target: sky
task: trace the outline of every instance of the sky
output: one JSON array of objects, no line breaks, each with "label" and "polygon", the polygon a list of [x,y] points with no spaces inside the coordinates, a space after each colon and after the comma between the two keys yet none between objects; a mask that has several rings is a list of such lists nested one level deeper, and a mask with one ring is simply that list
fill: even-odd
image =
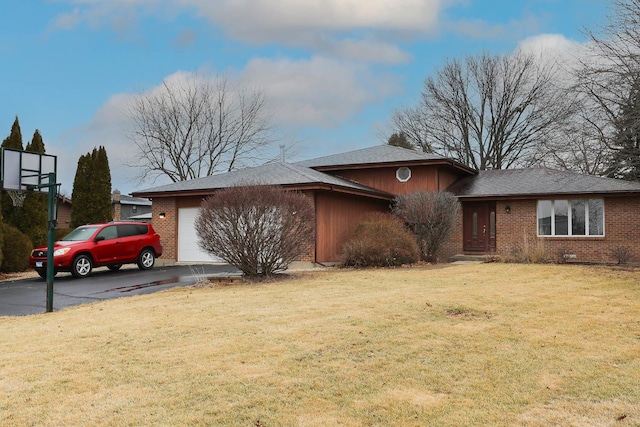
[{"label": "sky", "polygon": [[135,166],[138,158],[127,132],[126,105],[134,95],[154,90],[166,79],[193,74],[202,77],[227,76],[246,87],[264,89],[277,138],[264,161],[280,156],[280,145],[284,145],[286,160],[291,162],[383,144],[391,133],[390,120],[393,110],[417,104],[425,77],[432,76],[448,60],[482,53],[505,54],[521,48],[543,51],[550,49],[568,54],[586,41],[584,29],[599,30],[609,12],[607,0],[32,0],[4,1],[0,14],[0,139],[7,137],[18,115],[25,147],[37,129],[42,133],[47,153],[58,157],[58,181],[64,194],[71,195],[78,158],[100,146],[106,147],[111,170],[112,188],[127,194],[170,182],[165,179],[138,181]]}]

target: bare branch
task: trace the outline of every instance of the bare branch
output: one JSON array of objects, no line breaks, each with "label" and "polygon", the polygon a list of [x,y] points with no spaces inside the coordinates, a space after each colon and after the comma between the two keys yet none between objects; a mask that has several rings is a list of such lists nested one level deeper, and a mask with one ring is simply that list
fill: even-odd
[{"label": "bare branch", "polygon": [[448,61],[434,76],[426,78],[420,104],[416,108],[396,111],[392,119],[397,130],[404,132],[412,143],[426,151],[437,153],[478,169],[494,168],[499,169],[532,164],[538,145],[549,139],[570,119],[575,109],[573,100],[562,93],[554,82],[555,66],[551,64],[543,65],[533,57],[520,52],[504,56],[484,54],[468,57],[463,62],[456,59]]},{"label": "bare branch", "polygon": [[254,155],[256,150],[273,142],[270,116],[266,114],[266,97],[262,90],[250,91],[243,87],[234,85],[225,77],[218,76],[212,80],[195,76],[175,77],[167,80],[157,89],[137,95],[130,106],[129,114],[134,124],[131,139],[139,150],[140,162],[134,166],[142,169],[141,178],[167,176],[173,183],[234,169],[242,160]]}]

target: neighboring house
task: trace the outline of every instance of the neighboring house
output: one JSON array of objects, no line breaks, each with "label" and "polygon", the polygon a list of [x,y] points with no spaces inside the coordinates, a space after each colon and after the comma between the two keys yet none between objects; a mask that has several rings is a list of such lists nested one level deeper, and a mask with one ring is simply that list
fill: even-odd
[{"label": "neighboring house", "polygon": [[70,228],[72,206],[71,199],[61,194],[58,194],[56,207],[57,211],[57,228]]},{"label": "neighboring house", "polygon": [[198,247],[194,221],[202,200],[219,189],[246,184],[275,185],[302,192],[313,200],[316,213],[316,238],[310,245],[304,260],[322,264],[337,261],[343,245],[364,215],[371,212],[388,212],[395,196],[419,190],[450,191],[458,197],[462,205],[456,229],[442,251],[442,260],[460,253],[508,255],[514,251],[540,247],[554,255],[561,253],[574,260],[599,262],[612,261],[611,251],[627,245],[636,259],[640,258],[640,183],[630,182],[538,168],[513,170],[477,171],[454,161],[439,156],[386,145],[373,147],[291,164],[275,163],[172,184],[133,193],[138,197],[153,198],[153,225],[162,237],[165,250],[163,258],[184,263],[216,261]]},{"label": "neighboring house", "polygon": [[114,221],[123,220],[128,220],[149,221],[152,217],[152,201],[146,198],[134,197],[126,195],[122,195],[119,190],[114,190],[112,194],[112,215]]}]

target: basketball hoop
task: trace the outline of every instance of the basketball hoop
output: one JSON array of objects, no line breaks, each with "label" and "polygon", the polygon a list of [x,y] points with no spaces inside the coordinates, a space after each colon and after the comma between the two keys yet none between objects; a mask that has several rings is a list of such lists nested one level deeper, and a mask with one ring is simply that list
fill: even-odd
[{"label": "basketball hoop", "polygon": [[15,207],[23,207],[24,201],[26,197],[27,193],[28,192],[16,190],[6,190],[7,194],[8,193],[12,200],[14,208]]}]

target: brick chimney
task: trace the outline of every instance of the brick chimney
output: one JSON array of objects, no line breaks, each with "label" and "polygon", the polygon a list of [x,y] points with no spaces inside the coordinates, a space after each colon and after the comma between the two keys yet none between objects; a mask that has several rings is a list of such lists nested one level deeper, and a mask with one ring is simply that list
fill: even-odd
[{"label": "brick chimney", "polygon": [[121,218],[121,192],[117,189],[113,191],[112,196],[112,214],[113,220],[120,220]]}]

